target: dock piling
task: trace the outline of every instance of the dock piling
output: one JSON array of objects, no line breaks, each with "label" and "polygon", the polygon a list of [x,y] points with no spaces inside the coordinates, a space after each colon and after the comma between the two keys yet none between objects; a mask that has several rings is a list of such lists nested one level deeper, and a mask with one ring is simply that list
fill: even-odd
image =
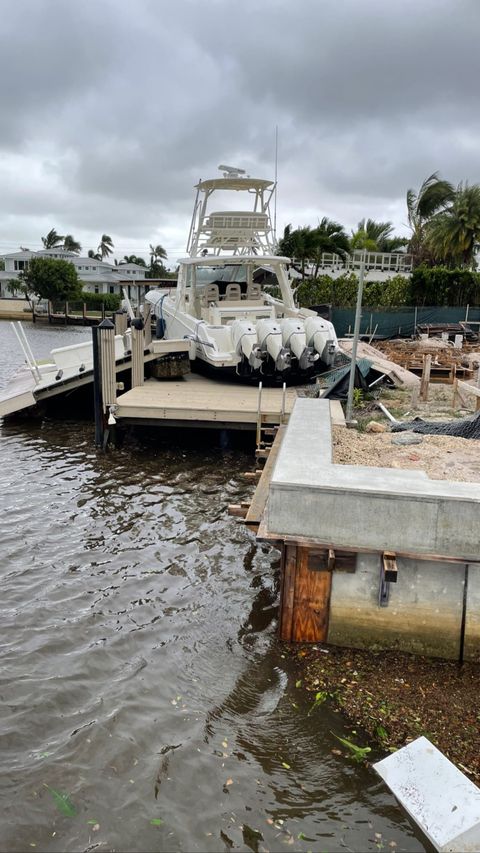
[{"label": "dock piling", "polygon": [[132,337],[132,388],[144,385],[144,327],[142,319],[134,319],[131,321]]},{"label": "dock piling", "polygon": [[107,409],[116,404],[116,379],[115,356],[115,325],[108,318],[92,328],[93,366],[94,384],[95,445],[104,449],[108,438],[108,429],[106,415]]}]

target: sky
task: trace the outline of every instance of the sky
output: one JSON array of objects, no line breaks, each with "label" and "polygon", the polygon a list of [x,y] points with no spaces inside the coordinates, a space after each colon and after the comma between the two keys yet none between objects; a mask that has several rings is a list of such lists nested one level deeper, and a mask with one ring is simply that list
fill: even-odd
[{"label": "sky", "polygon": [[453,182],[480,182],[480,136],[479,83],[480,0],[294,0],[70,0],[2,0],[0,39],[0,252],[41,248],[41,238],[53,227],[80,240],[84,250],[95,249],[103,232],[113,236],[116,256],[148,253],[149,243],[164,245],[171,266],[184,254],[193,203],[193,187],[197,180],[219,175],[218,164],[239,166],[255,177],[274,178],[276,126],[278,130],[277,232],[280,237],[286,224],[315,226],[324,215],[341,222],[350,231],[363,216],[394,223],[397,233],[408,234],[405,193],[435,171]]}]

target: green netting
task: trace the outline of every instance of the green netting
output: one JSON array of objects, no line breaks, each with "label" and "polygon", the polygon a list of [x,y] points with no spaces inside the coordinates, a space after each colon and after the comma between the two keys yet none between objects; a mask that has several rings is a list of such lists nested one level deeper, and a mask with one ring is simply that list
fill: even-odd
[{"label": "green netting", "polygon": [[[399,308],[376,310],[363,308],[360,329],[362,335],[373,335],[380,338],[403,337],[408,337],[414,334],[415,325],[464,322],[467,315],[467,307],[417,307],[406,306]],[[353,333],[355,310],[351,308],[332,308],[332,321],[338,336],[341,337]],[[480,322],[480,308],[468,308],[468,320]],[[474,326],[476,332],[479,326]]]}]

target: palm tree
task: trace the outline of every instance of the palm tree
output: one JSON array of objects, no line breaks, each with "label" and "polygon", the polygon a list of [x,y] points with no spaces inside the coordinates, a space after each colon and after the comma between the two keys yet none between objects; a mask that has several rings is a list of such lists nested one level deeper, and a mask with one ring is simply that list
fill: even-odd
[{"label": "palm tree", "polygon": [[45,237],[41,237],[44,248],[47,249],[53,248],[57,246],[63,242],[64,238],[63,236],[58,234],[55,228],[52,228]]},{"label": "palm tree", "polygon": [[78,254],[81,252],[81,246],[80,242],[76,241],[72,235],[68,234],[63,238],[63,247],[66,251]]},{"label": "palm tree", "polygon": [[125,255],[124,258],[125,263],[131,263],[136,264],[143,267],[146,267],[146,263],[143,257],[134,255],[128,255],[130,256]]},{"label": "palm tree", "polygon": [[88,251],[88,257],[99,261],[101,260],[101,258],[100,254],[96,253],[91,249],[89,250]]},{"label": "palm tree", "polygon": [[407,238],[393,236],[393,226],[391,222],[377,222],[369,218],[364,218],[358,223],[356,232],[352,232],[352,236],[350,240],[350,246],[352,250],[359,249],[365,249],[368,251],[385,252],[393,252],[400,247],[405,245],[409,242]]},{"label": "palm tree", "polygon": [[150,243],[150,251],[151,259],[152,263],[158,263],[158,261],[167,259],[167,254],[165,249],[158,243],[155,247]]},{"label": "palm tree", "polygon": [[440,259],[449,266],[461,265],[468,267],[474,267],[474,254],[480,240],[480,185],[476,184],[471,186],[460,183],[450,206],[432,217],[426,227],[426,241],[435,257]]},{"label": "palm tree", "polygon": [[285,227],[283,237],[278,244],[278,253],[291,258],[293,267],[299,271],[304,279],[306,272],[306,265],[311,262],[314,264],[314,276],[316,277],[321,261],[322,253],[331,253],[345,257],[349,250],[349,242],[348,237],[342,226],[336,222],[324,217],[319,223],[318,227],[313,229],[307,226],[293,230],[290,224]]},{"label": "palm tree", "polygon": [[409,225],[412,231],[412,236],[409,243],[409,249],[413,256],[414,264],[417,265],[426,260],[432,260],[430,252],[425,240],[426,225],[428,220],[443,210],[455,199],[455,189],[451,183],[439,177],[438,172],[434,172],[423,181],[418,193],[411,189],[407,191],[406,199]]},{"label": "palm tree", "polygon": [[102,236],[97,250],[102,260],[112,254],[114,247],[113,241],[109,235],[103,234]]}]

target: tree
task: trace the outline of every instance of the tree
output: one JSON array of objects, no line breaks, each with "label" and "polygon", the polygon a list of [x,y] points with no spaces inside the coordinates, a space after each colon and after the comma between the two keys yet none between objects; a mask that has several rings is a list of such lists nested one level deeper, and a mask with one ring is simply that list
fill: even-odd
[{"label": "tree", "polygon": [[424,180],[418,192],[409,189],[406,196],[408,219],[412,234],[409,244],[409,250],[412,254],[415,266],[423,262],[434,262],[431,252],[426,242],[426,225],[429,219],[447,207],[453,200],[455,196],[455,189],[451,183],[439,177],[438,172],[434,172]]},{"label": "tree", "polygon": [[168,276],[168,272],[162,262],[167,256],[166,250],[158,243],[155,247],[150,243],[150,263],[148,272],[146,274],[146,278],[162,278]]},{"label": "tree", "polygon": [[321,257],[323,253],[332,253],[344,258],[349,251],[349,242],[348,237],[342,225],[325,217],[319,223],[318,227],[314,229],[308,226],[292,230],[291,225],[287,225],[284,230],[284,234],[278,245],[278,253],[291,258],[293,266],[302,274],[302,279],[305,279],[306,265],[311,262],[314,266],[314,275],[318,275],[318,270],[321,264]]},{"label": "tree", "polygon": [[409,242],[407,238],[393,236],[393,226],[391,222],[378,222],[369,218],[364,218],[358,223],[356,231],[352,232],[352,236],[350,240],[350,246],[352,250],[359,249],[364,249],[368,251],[381,252],[393,252],[400,247],[405,245]]},{"label": "tree", "polygon": [[88,257],[96,260],[101,261],[102,259],[99,253],[95,253],[92,249],[88,250]]},{"label": "tree", "polygon": [[471,267],[475,266],[475,251],[480,240],[480,186],[460,183],[451,204],[444,210],[434,215],[427,224],[425,239],[435,258],[441,259],[448,267],[458,266]]},{"label": "tree", "polygon": [[113,252],[114,246],[112,239],[109,235],[103,234],[97,249],[97,251],[102,261],[104,258],[109,256]]},{"label": "tree", "polygon": [[[133,263],[143,267],[146,267],[146,263],[143,257],[134,255],[128,255],[130,256],[125,255],[123,259],[125,263]],[[121,260],[120,265],[124,262],[122,261]]]},{"label": "tree", "polygon": [[81,244],[75,240],[73,236],[67,233],[64,238],[63,247],[66,251],[78,254],[81,252]]},{"label": "tree", "polygon": [[65,239],[63,236],[58,234],[54,227],[52,228],[45,237],[42,237],[42,242],[45,249],[55,248],[55,247],[60,245]]},{"label": "tree", "polygon": [[27,269],[20,276],[25,293],[32,293],[43,299],[62,301],[67,301],[78,296],[81,290],[81,285],[78,278],[77,272],[73,264],[66,260],[43,257],[39,258],[32,258]]},{"label": "tree", "polygon": [[158,243],[155,247],[150,243],[150,255],[153,260],[157,262],[161,260],[167,260],[167,255],[166,250]]}]

